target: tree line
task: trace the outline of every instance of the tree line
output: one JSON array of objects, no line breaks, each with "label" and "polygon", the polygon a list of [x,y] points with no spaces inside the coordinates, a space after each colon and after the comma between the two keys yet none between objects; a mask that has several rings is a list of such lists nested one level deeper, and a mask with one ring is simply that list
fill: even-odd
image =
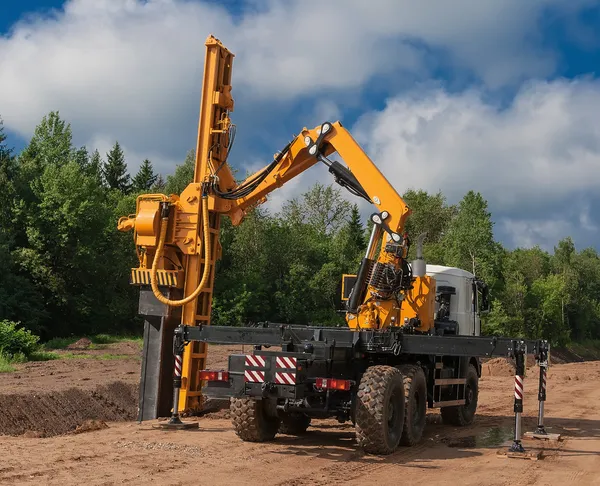
[{"label": "tree line", "polygon": [[[138,264],[131,235],[116,231],[117,218],[134,212],[136,195],[147,192],[180,193],[193,177],[195,151],[189,151],[184,161],[165,179],[154,171],[151,161],[143,160],[136,175],[130,177],[124,154],[118,142],[104,155],[73,144],[71,126],[53,111],[41,120],[27,146],[18,155],[11,149],[0,120],[0,230],[0,320],[14,321],[46,339],[57,336],[111,332],[141,332],[141,320],[137,315],[137,288],[128,284],[130,268]],[[368,241],[370,226],[362,222],[358,207],[347,201],[337,187],[318,183],[299,197],[287,201],[276,213],[258,206],[238,228],[223,217],[221,233],[222,257],[217,266],[212,322],[221,325],[240,325],[261,321],[342,325],[341,274],[355,273]],[[423,252],[428,263],[455,266],[473,271],[487,282],[491,290],[492,310],[484,317],[483,332],[490,334],[549,339],[555,344],[564,344],[572,340],[600,339],[600,258],[595,248],[576,249],[571,237],[560,240],[551,253],[538,247],[509,250],[493,239],[493,222],[484,197],[471,190],[456,204],[449,204],[442,193],[431,194],[420,190],[407,190],[402,196],[413,211],[406,229],[413,240],[422,232],[428,233]]]}]

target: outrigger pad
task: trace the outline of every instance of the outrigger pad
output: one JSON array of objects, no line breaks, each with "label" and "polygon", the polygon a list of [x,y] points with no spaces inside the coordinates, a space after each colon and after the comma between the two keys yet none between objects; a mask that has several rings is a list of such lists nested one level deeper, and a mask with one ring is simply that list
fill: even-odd
[{"label": "outrigger pad", "polygon": [[561,439],[561,434],[548,433],[542,434],[534,432],[526,432],[524,435],[525,438],[533,439],[546,440],[560,441]]},{"label": "outrigger pad", "polygon": [[166,423],[152,424],[152,428],[156,429],[171,430],[185,430],[199,428],[199,422],[182,422],[176,423],[164,422]]}]

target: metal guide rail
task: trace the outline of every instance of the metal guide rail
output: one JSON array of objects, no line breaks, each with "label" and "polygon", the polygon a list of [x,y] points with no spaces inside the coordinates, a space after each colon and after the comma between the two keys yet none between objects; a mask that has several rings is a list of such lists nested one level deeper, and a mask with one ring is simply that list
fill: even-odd
[{"label": "metal guide rail", "polygon": [[484,336],[436,335],[411,334],[403,332],[401,328],[389,328],[383,331],[373,330],[354,331],[346,328],[315,327],[273,323],[261,323],[255,327],[201,326],[181,326],[178,330],[184,341],[200,341],[212,344],[245,344],[259,346],[281,346],[283,352],[296,352],[311,353],[316,356],[329,354],[332,348],[349,348],[366,353],[392,353],[396,355],[407,354],[457,356],[490,357],[513,357],[516,343],[526,348],[528,354],[538,355],[541,349],[547,349],[548,343],[544,340],[525,340],[517,338]]}]

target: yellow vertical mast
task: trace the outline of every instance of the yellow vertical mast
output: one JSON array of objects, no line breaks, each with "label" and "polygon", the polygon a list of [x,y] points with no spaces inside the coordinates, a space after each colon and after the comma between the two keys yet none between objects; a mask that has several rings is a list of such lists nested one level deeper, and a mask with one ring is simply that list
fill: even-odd
[{"label": "yellow vertical mast", "polygon": [[[202,184],[210,173],[209,164],[212,168],[212,172],[217,171],[223,187],[233,187],[235,183],[226,161],[230,139],[230,123],[229,113],[234,109],[234,102],[231,96],[231,74],[234,55],[225,48],[220,41],[211,35],[206,40],[206,52],[199,119],[194,178],[193,184]],[[201,325],[209,325],[214,282],[214,267],[220,248],[218,241],[220,222],[220,215],[214,211],[210,211],[209,221],[210,247],[210,255],[204,255],[204,250],[191,255],[187,255],[185,263],[185,280],[184,295],[191,293],[198,285],[204,270],[204,265],[210,265],[208,283],[196,299],[183,306],[181,323],[188,326]],[[207,353],[207,344],[199,342],[192,342],[185,351],[182,373],[182,386],[179,405],[179,410],[193,410],[201,407],[201,383],[198,372],[205,367]],[[201,241],[203,229],[198,227],[199,248],[205,248]],[[196,204],[198,211],[197,218],[201,221],[200,204]]]}]

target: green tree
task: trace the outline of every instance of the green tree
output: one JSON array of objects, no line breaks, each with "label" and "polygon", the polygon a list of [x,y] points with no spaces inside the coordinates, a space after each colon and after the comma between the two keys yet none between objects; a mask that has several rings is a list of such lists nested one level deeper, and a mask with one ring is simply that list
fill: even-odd
[{"label": "green tree", "polygon": [[476,274],[485,280],[492,288],[498,282],[500,275],[500,268],[501,246],[494,240],[493,231],[493,225],[491,214],[488,210],[487,203],[480,194],[470,190],[459,203],[456,215],[449,224],[448,229],[443,239],[445,264],[471,271],[474,269]]},{"label": "green tree", "polygon": [[[408,189],[402,197],[413,212],[407,221],[405,229],[412,241],[416,243],[416,238],[423,233],[427,233],[424,245],[424,257],[430,264],[445,264],[445,258],[442,240],[450,224],[457,213],[457,207],[446,203],[446,199],[441,192],[432,195],[422,190]],[[414,259],[417,245],[412,245],[409,254],[409,259]]]},{"label": "green tree", "polygon": [[90,157],[86,147],[82,145],[82,147],[74,151],[74,155],[72,159],[79,164],[81,168],[85,170],[88,166],[90,161]]},{"label": "green tree", "polygon": [[146,158],[142,163],[139,170],[136,175],[133,179],[133,189],[138,192],[146,192],[150,191],[155,184],[158,176],[154,172],[153,167],[151,162]]},{"label": "green tree", "polygon": [[152,188],[152,192],[157,193],[164,193],[166,188],[166,182],[164,178],[161,174],[157,174],[157,177],[155,182]]},{"label": "green tree", "polygon": [[321,232],[328,234],[336,232],[342,225],[346,223],[352,209],[351,204],[342,197],[341,191],[331,185],[325,186],[319,183],[317,183],[302,195],[301,199],[296,198],[291,200],[284,204],[282,211],[283,218],[294,224],[306,223]]},{"label": "green tree", "polygon": [[186,155],[184,163],[177,166],[174,174],[167,176],[167,180],[165,190],[165,194],[179,194],[193,181],[195,166],[195,150],[190,150]]},{"label": "green tree", "polygon": [[130,177],[127,171],[127,166],[122,148],[117,141],[111,150],[107,154],[107,160],[103,168],[103,176],[105,181],[109,188],[118,190],[124,194],[127,194],[131,188],[131,182]]},{"label": "green tree", "polygon": [[97,181],[98,185],[102,185],[102,171],[104,163],[98,150],[96,149],[92,154],[87,165],[84,170],[85,173]]},{"label": "green tree", "polygon": [[26,177],[33,178],[41,173],[46,166],[53,165],[61,166],[73,159],[72,134],[71,126],[65,121],[61,119],[58,111],[52,111],[48,115],[44,116],[41,122],[36,127],[32,138],[27,146],[22,152],[19,157],[20,161],[25,167],[27,171]]}]

